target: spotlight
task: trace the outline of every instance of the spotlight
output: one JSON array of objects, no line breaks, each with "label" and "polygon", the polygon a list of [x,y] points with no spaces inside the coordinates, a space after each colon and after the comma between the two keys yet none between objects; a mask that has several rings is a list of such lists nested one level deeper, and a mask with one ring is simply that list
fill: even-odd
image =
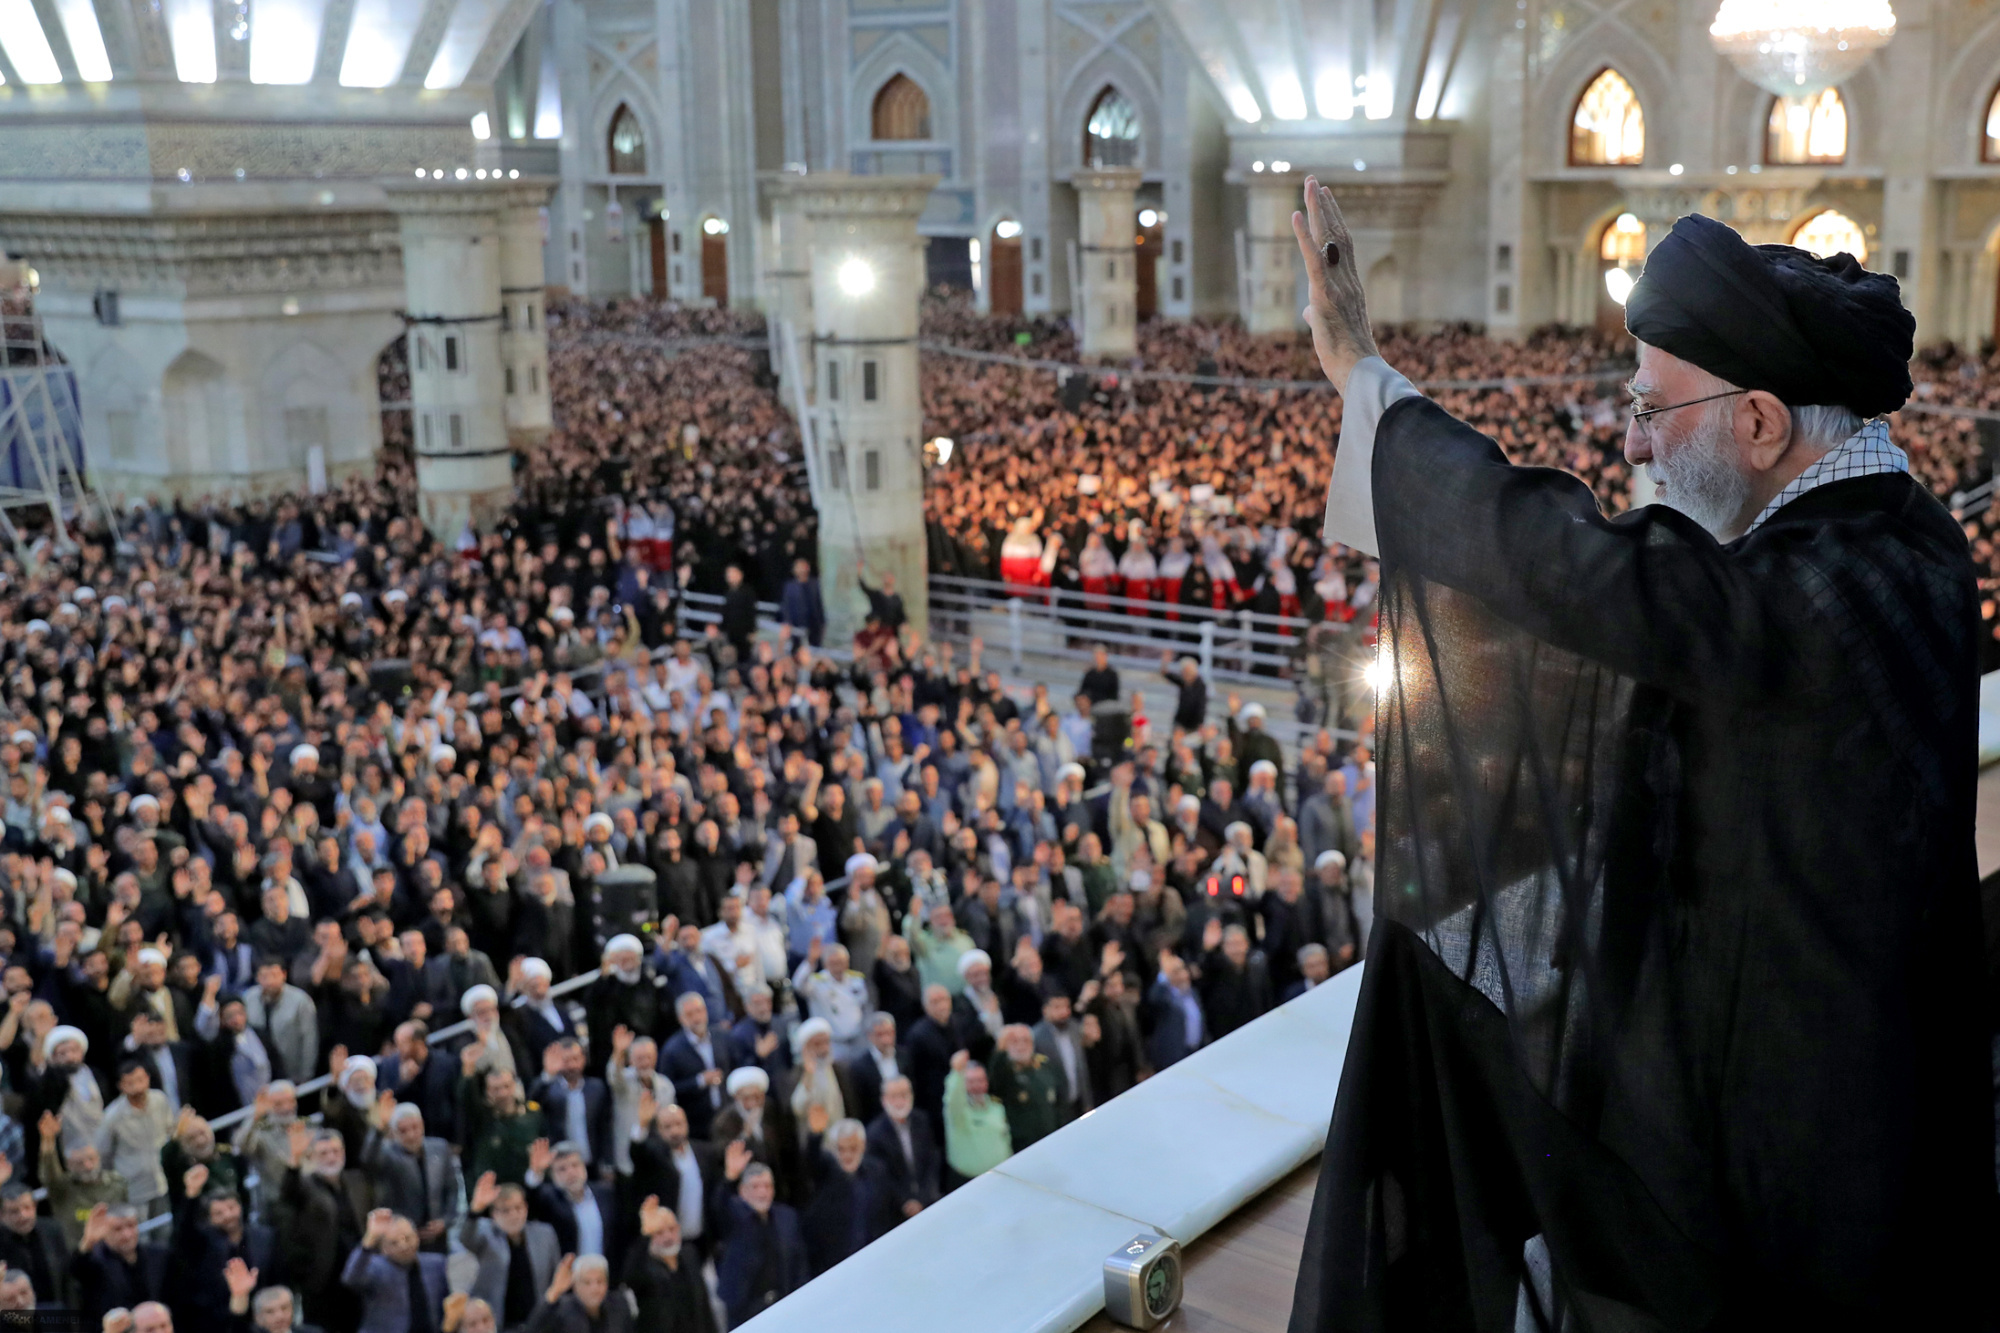
[{"label": "spotlight", "polygon": [[1290,171],[1291,165],[1288,161],[1278,160],[1280,161],[1274,161],[1271,165],[1273,171],[1282,173]]},{"label": "spotlight", "polygon": [[517,179],[520,173],[518,169],[509,169],[508,174],[508,179]]},{"label": "spotlight", "polygon": [[483,180],[487,178],[487,172],[483,167],[475,170],[474,174],[476,179]]},{"label": "spotlight", "polygon": [[1677,177],[1683,174],[1684,170],[1684,165],[1680,163],[1674,163],[1669,166],[1669,174]]},{"label": "spotlight", "polygon": [[1141,209],[1138,215],[1138,222],[1142,228],[1151,228],[1159,223],[1160,217],[1157,211],[1151,208]]},{"label": "spotlight", "polygon": [[454,177],[458,180],[466,180],[469,174],[467,169],[463,167],[455,168]]},{"label": "spotlight", "polygon": [[421,179],[425,178],[427,174],[425,170],[420,167],[414,170],[416,178]]},{"label": "spotlight", "polygon": [[1261,160],[1253,162],[1252,170],[1256,173],[1261,173],[1265,171],[1265,163]]},{"label": "spotlight", "polygon": [[1625,305],[1634,286],[1634,278],[1623,267],[1608,269],[1604,276],[1606,290],[1612,300],[1621,307]]},{"label": "spotlight", "polygon": [[876,275],[867,261],[856,255],[843,261],[836,273],[836,280],[841,292],[850,297],[861,297],[872,291],[876,284]]},{"label": "spotlight", "polygon": [[1372,661],[1362,671],[1363,681],[1371,692],[1379,694],[1388,680],[1388,665],[1379,655]]},{"label": "spotlight", "polygon": [[442,180],[445,174],[443,168],[437,168],[432,170],[431,175],[433,179]]},{"label": "spotlight", "polygon": [[471,118],[470,127],[476,140],[484,141],[491,137],[491,126],[489,114],[485,110],[477,113]]},{"label": "spotlight", "polygon": [[1017,220],[1008,219],[1000,221],[996,226],[995,231],[997,238],[1004,240],[1014,239],[1020,236],[1022,229],[1021,224]]}]

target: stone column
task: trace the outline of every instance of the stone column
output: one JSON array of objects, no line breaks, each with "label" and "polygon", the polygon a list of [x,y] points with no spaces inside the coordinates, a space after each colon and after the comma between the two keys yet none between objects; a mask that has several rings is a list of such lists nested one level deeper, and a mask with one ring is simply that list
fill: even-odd
[{"label": "stone column", "polygon": [[1095,168],[1076,173],[1071,179],[1078,196],[1078,236],[1080,289],[1071,295],[1081,317],[1080,352],[1087,357],[1126,358],[1136,353],[1136,195],[1143,174],[1136,168]]},{"label": "stone column", "polygon": [[507,431],[500,316],[502,255],[500,214],[505,191],[457,183],[422,184],[397,182],[387,186],[390,207],[398,216],[403,258],[411,383],[412,424],[421,517],[432,533],[449,544],[468,526],[487,530],[501,517],[511,498],[513,453]]},{"label": "stone column", "polygon": [[519,452],[538,446],[546,439],[552,425],[548,377],[543,250],[539,209],[548,199],[548,185],[521,186],[509,184],[499,215],[501,342],[505,426],[510,445]]},{"label": "stone column", "polygon": [[830,643],[845,644],[863,622],[868,604],[858,585],[859,563],[865,559],[871,586],[892,573],[910,623],[928,637],[926,537],[923,514],[923,459],[917,354],[918,303],[925,281],[925,256],[916,226],[938,178],[828,174],[800,177],[796,190],[810,234],[812,337],[800,350],[814,359],[813,473],[818,512],[820,568]]},{"label": "stone column", "polygon": [[788,369],[781,346],[775,341],[775,327],[780,321],[789,326],[798,342],[799,368],[805,394],[810,397],[815,381],[811,342],[814,325],[809,225],[798,185],[806,178],[795,172],[767,172],[760,179],[770,204],[771,235],[763,294],[767,321],[773,329],[772,371],[779,377],[787,405],[796,402],[793,385],[783,382]]},{"label": "stone column", "polygon": [[1254,173],[1243,179],[1247,197],[1244,255],[1246,270],[1239,279],[1239,313],[1246,330],[1254,334],[1289,332],[1302,327],[1297,277],[1297,242],[1291,227],[1291,214],[1302,205],[1304,176],[1299,173]]}]

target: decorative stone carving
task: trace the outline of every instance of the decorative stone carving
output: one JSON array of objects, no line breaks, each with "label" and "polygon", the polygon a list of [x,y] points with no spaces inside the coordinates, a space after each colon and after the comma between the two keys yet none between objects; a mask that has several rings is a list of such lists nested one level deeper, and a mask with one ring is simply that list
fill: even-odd
[{"label": "decorative stone carving", "polygon": [[78,289],[112,288],[203,296],[277,292],[334,291],[402,285],[402,266],[396,219],[388,213],[321,213],[164,217],[73,216],[0,213],[0,246],[31,258],[49,280]]}]

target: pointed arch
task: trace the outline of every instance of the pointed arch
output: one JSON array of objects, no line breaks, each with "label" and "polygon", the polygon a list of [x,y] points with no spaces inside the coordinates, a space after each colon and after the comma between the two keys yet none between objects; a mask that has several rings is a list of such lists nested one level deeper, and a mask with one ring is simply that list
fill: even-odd
[{"label": "pointed arch", "polygon": [[1849,146],[1849,108],[1838,87],[1830,87],[1806,96],[1772,98],[1766,120],[1764,162],[1774,165],[1837,165],[1847,161]]},{"label": "pointed arch", "polygon": [[647,171],[647,144],[645,130],[641,119],[627,102],[620,102],[611,116],[606,135],[607,168],[610,175],[645,175]]},{"label": "pointed arch", "polygon": [[1140,165],[1143,155],[1143,123],[1136,105],[1115,83],[1107,83],[1093,98],[1083,122],[1082,154],[1085,165],[1091,167],[1128,167]]},{"label": "pointed arch", "polygon": [[932,139],[930,98],[921,86],[907,74],[899,71],[882,84],[871,103],[871,137],[878,141],[923,141]]},{"label": "pointed arch", "polygon": [[1616,68],[1606,65],[1587,83],[1571,111],[1568,161],[1571,166],[1643,166],[1646,154],[1645,115],[1636,89]]},{"label": "pointed arch", "polygon": [[1865,264],[1868,257],[1867,239],[1862,227],[1852,218],[1834,208],[1819,209],[1802,222],[1790,237],[1790,244],[1824,258],[1844,252]]}]

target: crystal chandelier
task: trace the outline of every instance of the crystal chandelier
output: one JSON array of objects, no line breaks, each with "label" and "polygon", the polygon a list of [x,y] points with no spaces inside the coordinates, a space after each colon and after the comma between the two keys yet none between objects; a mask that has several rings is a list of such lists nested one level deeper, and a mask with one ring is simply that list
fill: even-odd
[{"label": "crystal chandelier", "polygon": [[1843,81],[1893,37],[1897,20],[1887,0],[1723,0],[1709,33],[1715,46],[1747,79],[1782,98],[1808,95]]}]

